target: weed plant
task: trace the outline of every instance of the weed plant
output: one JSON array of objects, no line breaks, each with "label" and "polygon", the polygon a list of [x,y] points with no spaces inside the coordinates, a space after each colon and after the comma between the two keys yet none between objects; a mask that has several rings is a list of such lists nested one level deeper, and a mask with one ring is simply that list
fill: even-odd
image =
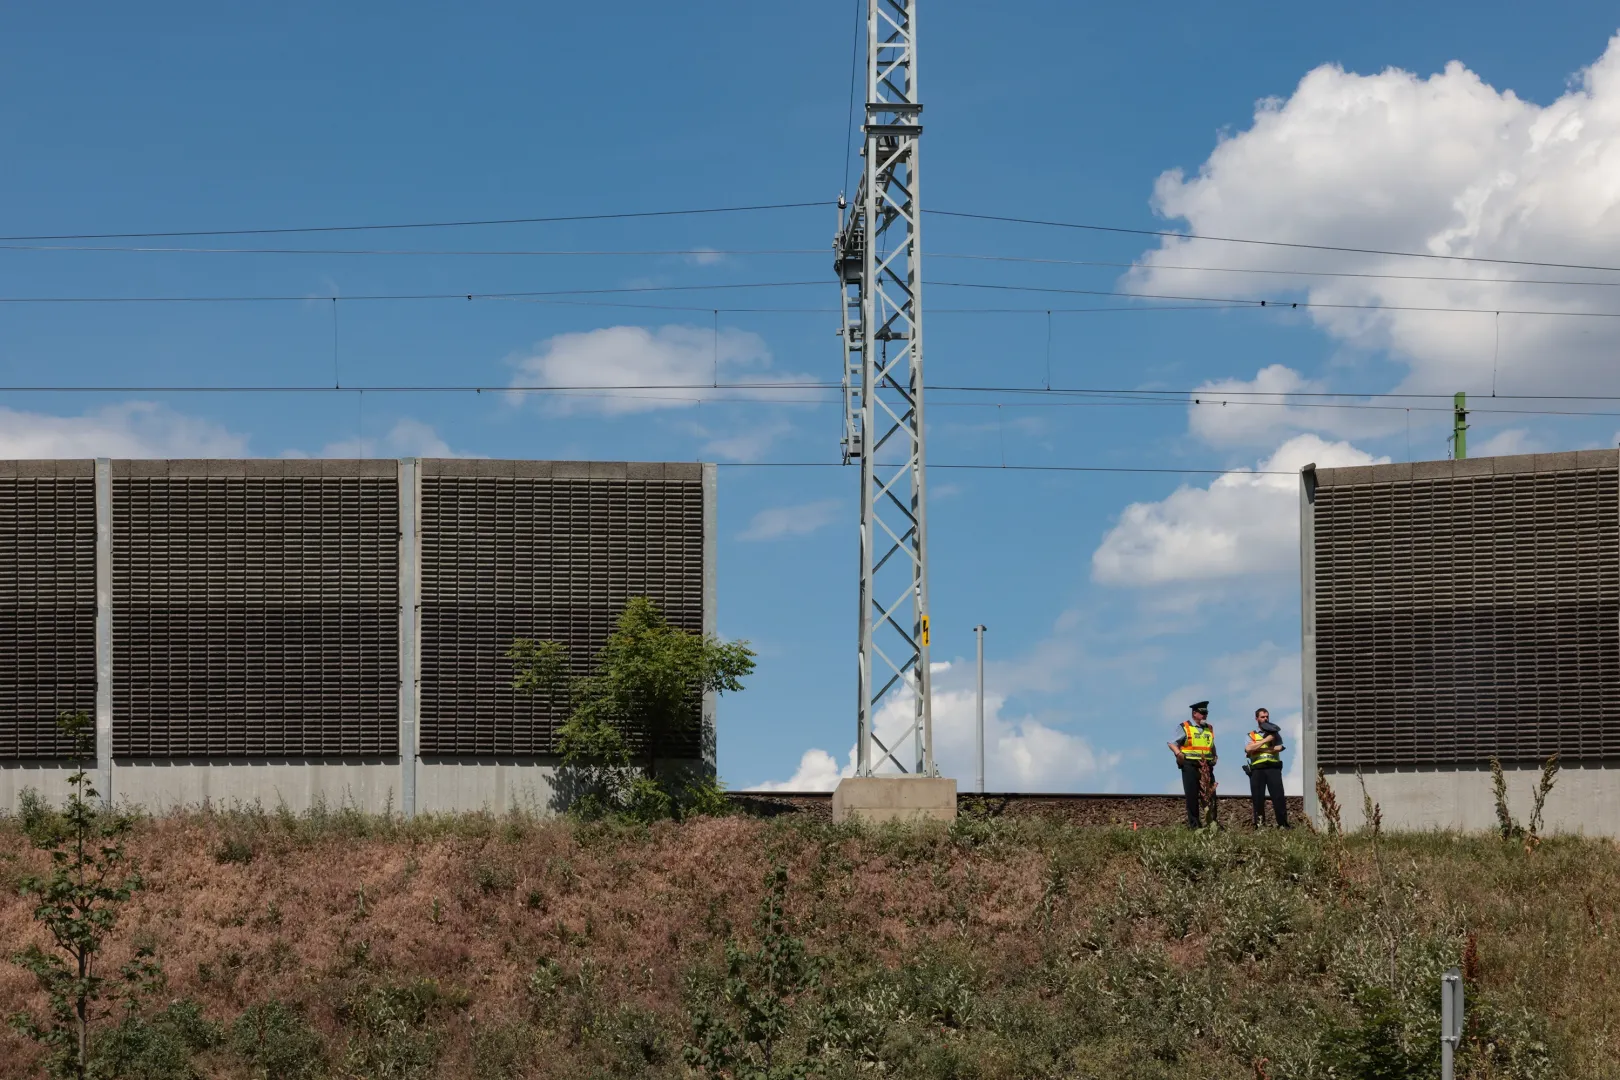
[{"label": "weed plant", "polygon": [[[705,818],[650,823],[550,821],[523,814],[409,819],[321,807],[306,815],[244,807],[138,820],[125,840],[149,887],[131,894],[104,949],[104,968],[161,961],[167,984],[92,1032],[89,1060],[109,1074],[176,1080],[198,1077],[663,1077],[1126,1078],[1130,1080],[1354,1080],[1437,1076],[1439,974],[1461,966],[1470,1004],[1457,1075],[1468,1080],[1597,1080],[1613,1076],[1620,1044],[1620,929],[1611,897],[1620,894],[1620,850],[1611,841],[1547,835],[1535,846],[1489,834],[1077,828],[1039,819],[964,814],[952,827],[873,828],[789,819]],[[18,881],[46,867],[33,839],[60,827],[59,815],[24,801],[25,814],[0,823],[0,858]],[[10,1031],[0,1035],[0,1076],[38,1075],[42,1051]],[[0,932],[20,946],[42,939],[16,891],[0,896]],[[42,992],[15,968],[0,983],[0,1012],[45,1011]]]}]

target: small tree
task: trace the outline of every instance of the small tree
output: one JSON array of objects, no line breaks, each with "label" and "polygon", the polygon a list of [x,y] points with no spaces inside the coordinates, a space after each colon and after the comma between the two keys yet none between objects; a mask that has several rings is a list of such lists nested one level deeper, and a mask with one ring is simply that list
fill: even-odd
[{"label": "small tree", "polygon": [[[89,1034],[91,1025],[112,1011],[99,1006],[108,993],[108,981],[95,964],[124,904],[144,885],[137,868],[126,856],[125,841],[134,824],[130,816],[102,806],[85,763],[93,748],[93,724],[85,712],[62,713],[57,725],[72,739],[77,770],[69,777],[70,793],[60,820],[30,831],[33,844],[51,855],[51,871],[47,876],[29,875],[20,880],[20,894],[37,898],[32,915],[51,937],[48,949],[33,944],[13,955],[12,960],[33,974],[49,1000],[44,1020],[22,1012],[10,1017],[13,1027],[45,1048],[48,1076],[84,1080],[93,1075]],[[143,950],[119,972],[124,997],[132,1003],[142,996],[161,974],[148,951]]]},{"label": "small tree", "polygon": [[[741,691],[743,678],[754,669],[754,653],[745,642],[723,642],[714,635],[697,635],[670,624],[651,599],[631,598],[598,657],[593,671],[568,683],[571,711],[558,736],[564,766],[575,771],[583,789],[580,808],[630,812],[639,817],[666,817],[673,811],[678,796],[658,774],[654,755],[658,746],[701,725],[701,694]],[[552,691],[564,683],[566,647],[555,641],[517,639],[505,655],[517,666],[513,689],[530,694]]]},{"label": "small tree", "polygon": [[797,1080],[808,1075],[808,1065],[800,1055],[783,1055],[781,1045],[793,1025],[800,998],[815,986],[819,966],[800,939],[792,934],[786,913],[787,872],[777,865],[767,875],[756,928],[760,944],[756,950],[746,950],[730,939],[725,946],[726,976],[717,993],[704,993],[694,986],[691,1012],[692,1036],[684,1050],[685,1061],[701,1076],[737,1080]]}]

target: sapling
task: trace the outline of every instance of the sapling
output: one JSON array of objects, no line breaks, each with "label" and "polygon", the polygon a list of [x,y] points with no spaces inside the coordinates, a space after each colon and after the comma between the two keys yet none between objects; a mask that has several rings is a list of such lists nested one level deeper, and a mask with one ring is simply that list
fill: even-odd
[{"label": "sapling", "polygon": [[46,1049],[45,1070],[50,1077],[86,1080],[94,1075],[90,1034],[92,1025],[114,1012],[104,1001],[115,988],[130,1009],[161,979],[161,971],[149,950],[139,950],[134,960],[120,968],[116,986],[100,971],[98,961],[116,925],[121,909],[144,884],[137,867],[127,856],[125,842],[134,825],[133,817],[103,804],[86,766],[94,746],[94,725],[87,714],[81,711],[59,715],[58,726],[72,741],[76,770],[68,779],[70,793],[56,827],[36,830],[30,836],[35,847],[50,854],[50,873],[22,877],[19,892],[36,900],[31,917],[47,932],[48,945],[33,944],[13,954],[11,960],[32,973],[49,1001],[44,1019],[20,1011],[9,1019],[14,1028]]}]

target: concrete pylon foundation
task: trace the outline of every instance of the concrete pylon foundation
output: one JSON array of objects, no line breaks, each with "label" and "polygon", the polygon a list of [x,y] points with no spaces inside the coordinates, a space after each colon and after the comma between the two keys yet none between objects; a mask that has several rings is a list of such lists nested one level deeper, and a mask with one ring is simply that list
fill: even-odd
[{"label": "concrete pylon foundation", "polygon": [[894,821],[929,821],[954,822],[957,816],[956,781],[952,778],[901,776],[897,777],[847,777],[841,780],[833,795],[832,814],[835,823],[853,819],[873,824]]}]

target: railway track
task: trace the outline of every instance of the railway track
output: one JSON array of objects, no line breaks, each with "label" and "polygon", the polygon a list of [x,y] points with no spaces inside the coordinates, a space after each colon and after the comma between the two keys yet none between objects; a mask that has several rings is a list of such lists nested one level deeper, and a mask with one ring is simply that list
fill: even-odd
[{"label": "railway track", "polygon": [[[1083,826],[1161,827],[1185,824],[1184,797],[1176,794],[1047,793],[958,793],[958,809],[964,813],[979,813],[995,817],[1036,816]],[[736,791],[727,793],[728,800],[739,812],[762,817],[797,816],[831,819],[831,792]],[[1220,819],[1231,827],[1248,828],[1250,820],[1250,798],[1247,794],[1219,796]],[[1303,799],[1297,795],[1287,798],[1291,821],[1304,822]]]}]

